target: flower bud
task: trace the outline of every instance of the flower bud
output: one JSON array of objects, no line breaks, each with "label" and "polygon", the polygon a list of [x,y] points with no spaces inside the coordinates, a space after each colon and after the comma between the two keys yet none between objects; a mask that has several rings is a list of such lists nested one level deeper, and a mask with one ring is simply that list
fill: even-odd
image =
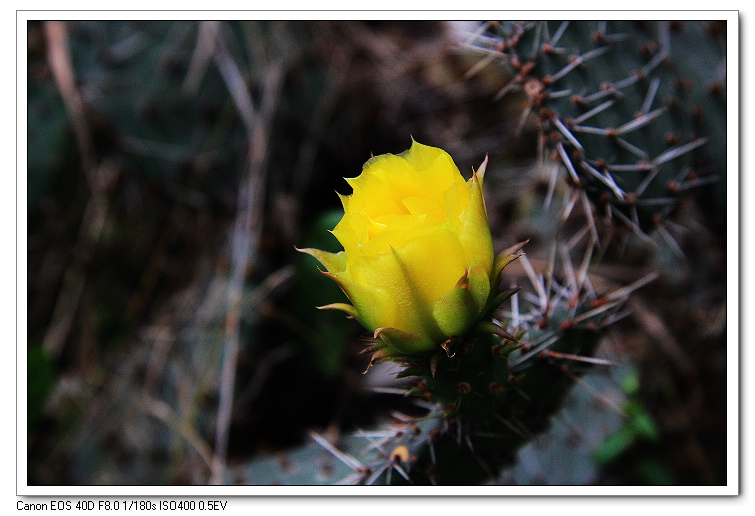
[{"label": "flower bud", "polygon": [[338,303],[324,307],[342,310],[355,318],[394,354],[417,355],[438,351],[449,338],[465,336],[482,317],[498,287],[501,268],[495,260],[482,189],[482,172],[465,181],[451,158],[444,150],[413,142],[410,149],[399,155],[386,154],[371,158],[364,166],[360,176],[346,180],[354,191],[350,196],[341,196],[345,215],[332,232],[344,248],[342,252],[330,253],[315,249],[303,249],[322,263],[327,270],[324,274],[336,281],[353,304]]}]

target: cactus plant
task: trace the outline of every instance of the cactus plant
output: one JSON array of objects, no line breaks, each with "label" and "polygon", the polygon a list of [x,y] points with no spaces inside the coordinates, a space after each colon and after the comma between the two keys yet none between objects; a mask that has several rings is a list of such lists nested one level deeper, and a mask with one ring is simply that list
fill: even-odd
[{"label": "cactus plant", "polygon": [[[371,273],[372,283],[358,284],[356,266],[380,266],[381,275],[391,272],[382,262],[394,255],[403,272],[385,293],[411,297],[409,301],[398,299],[394,303],[420,315],[428,281],[440,281],[439,277],[418,281],[410,260],[426,260],[427,256],[408,253],[403,248],[402,232],[407,231],[405,218],[414,217],[424,232],[432,235],[436,229],[426,229],[427,212],[414,213],[410,206],[421,205],[408,185],[411,181],[424,182],[428,176],[442,177],[448,160],[443,152],[413,142],[412,148],[403,155],[373,158],[365,166],[362,176],[350,182],[354,188],[354,198],[343,198],[346,215],[334,232],[346,250],[336,255],[312,249],[302,250],[316,257],[328,270],[325,274],[337,281],[354,305],[326,305],[349,313],[374,333],[373,345],[366,350],[374,353],[373,362],[383,360],[399,362],[402,369],[398,376],[417,378],[405,394],[417,396],[434,405],[422,423],[412,421],[421,439],[407,439],[405,431],[395,432],[394,440],[386,439],[380,445],[397,450],[382,465],[362,470],[359,481],[377,481],[380,472],[400,471],[399,477],[412,483],[476,484],[493,479],[504,466],[512,463],[519,447],[545,429],[578,376],[572,365],[608,364],[593,356],[599,343],[599,328],[612,322],[629,292],[654,278],[650,276],[631,286],[599,297],[589,283],[587,272],[593,247],[587,246],[579,268],[574,268],[570,246],[554,243],[546,275],[538,275],[522,252],[523,242],[499,253],[484,291],[487,301],[478,319],[476,310],[471,315],[477,326],[455,325],[459,332],[435,337],[421,333],[428,325],[424,322],[414,323],[413,314],[404,315],[411,329],[384,328],[386,320],[402,321],[390,305],[381,305],[370,289],[380,289],[382,278]],[[533,288],[521,303],[528,309],[520,313],[517,289],[500,291],[501,271],[519,257]],[[380,248],[377,260],[358,262],[357,258],[369,252],[370,238],[381,236],[382,225],[392,242],[390,249]],[[347,217],[363,217],[382,223],[373,236]],[[411,209],[404,214],[386,218],[387,204],[399,206],[403,203]],[[487,160],[468,185],[474,190],[481,183]],[[458,239],[465,241],[465,225],[457,227],[452,214],[446,223],[460,232]],[[344,229],[344,223],[363,239],[362,249],[353,247],[355,237]],[[477,210],[470,193],[469,207],[459,203],[462,220],[466,220],[465,210]],[[508,299],[515,303],[511,311],[495,312]],[[425,275],[445,266],[441,260],[423,271]],[[367,212],[378,198],[379,215]],[[447,192],[442,198],[447,208],[453,205]],[[475,221],[475,227],[488,224],[484,218]],[[434,317],[448,317],[433,307]],[[449,327],[442,318],[434,324]],[[409,283],[410,288],[402,288],[402,281]],[[403,178],[406,173],[418,179]],[[365,210],[365,216],[353,211]]]},{"label": "cactus plant", "polygon": [[[565,177],[568,188],[560,221],[567,218],[581,197],[586,226],[576,234],[565,226],[552,228],[545,237],[553,240],[547,280],[537,274],[526,259],[522,260],[534,291],[529,294],[533,316],[523,325],[520,315],[488,328],[492,333],[475,333],[431,356],[405,360],[402,375],[421,377],[408,392],[436,404],[431,417],[440,421],[419,445],[405,442],[406,449],[376,469],[389,472],[400,456],[411,457],[411,464],[404,464],[400,476],[413,483],[477,483],[494,478],[504,465],[510,464],[517,450],[547,426],[550,416],[559,409],[570,384],[579,379],[565,364],[590,363],[599,341],[598,329],[620,318],[620,306],[632,289],[658,276],[652,273],[629,288],[601,297],[585,282],[595,246],[607,243],[600,233],[627,228],[647,242],[655,234],[680,257],[683,253],[672,233],[684,190],[717,181],[725,170],[724,141],[715,131],[724,115],[725,51],[715,23],[703,24],[607,22],[526,22],[489,24],[472,39],[470,45],[514,72],[512,80],[498,93],[500,98],[517,89],[525,98],[519,129],[535,129],[539,143],[541,171],[551,158],[555,163],[544,203],[550,209],[560,173]],[[700,38],[701,55],[717,73],[697,85],[685,74],[702,68],[676,65],[685,61],[683,46],[688,37]],[[570,256],[586,232],[591,237],[579,246],[584,254],[577,276]],[[558,274],[555,256],[564,259]],[[550,290],[555,283],[558,294],[551,299]]]},{"label": "cactus plant", "polygon": [[[725,25],[720,22],[675,22],[587,21],[490,23],[467,44],[515,74],[496,97],[500,98],[517,91],[524,95],[520,127],[533,126],[539,140],[541,163],[551,159],[562,165],[554,169],[546,204],[550,202],[558,171],[573,189],[572,200],[565,209],[570,210],[578,196],[585,194],[595,207],[596,216],[589,212],[591,230],[596,241],[599,237],[594,218],[602,217],[645,238],[654,231],[677,251],[672,214],[679,209],[681,194],[693,187],[723,180],[726,168],[725,135],[719,128],[725,127]],[[695,53],[687,52],[693,40]]]}]

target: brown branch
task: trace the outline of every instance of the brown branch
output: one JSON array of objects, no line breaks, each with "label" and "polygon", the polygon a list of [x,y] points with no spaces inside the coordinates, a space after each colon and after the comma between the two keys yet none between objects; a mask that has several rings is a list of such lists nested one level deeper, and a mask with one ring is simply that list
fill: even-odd
[{"label": "brown branch", "polygon": [[240,339],[239,335],[242,304],[242,293],[247,266],[256,259],[257,249],[261,235],[269,137],[269,127],[280,97],[284,74],[282,63],[276,60],[270,63],[263,74],[262,95],[258,106],[255,105],[237,66],[220,39],[216,46],[215,61],[229,89],[237,110],[249,132],[249,166],[239,190],[237,212],[231,243],[231,267],[228,291],[224,349],[214,451],[210,483],[217,485],[223,481],[228,444]]}]

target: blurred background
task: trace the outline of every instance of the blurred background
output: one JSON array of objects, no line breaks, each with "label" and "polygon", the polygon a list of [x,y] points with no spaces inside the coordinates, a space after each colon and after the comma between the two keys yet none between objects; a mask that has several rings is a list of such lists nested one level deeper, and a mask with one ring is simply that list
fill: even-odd
[{"label": "blurred background", "polygon": [[[338,242],[328,233],[341,217],[338,193],[349,194],[344,177],[356,177],[370,155],[403,152],[413,139],[448,151],[466,178],[489,155],[485,196],[497,251],[530,237],[528,255],[536,267],[544,245],[541,206],[550,178],[538,165],[539,140],[528,89],[505,90],[515,77],[490,48],[471,44],[473,34],[495,33],[496,24],[429,22],[310,22],[71,21],[28,23],[28,398],[28,485],[282,483],[272,472],[286,462],[287,452],[307,442],[310,428],[332,436],[376,425],[395,410],[411,410],[405,397],[390,392],[392,373],[381,369],[365,376],[364,331],[340,312],[318,311],[314,307],[346,299],[337,287],[319,274],[314,259],[296,252],[295,246],[339,250]],[[633,417],[599,438],[591,484],[726,484],[726,165],[719,160],[704,181],[685,191],[673,214],[680,230],[650,251],[618,233],[590,271],[624,285],[651,271],[659,271],[658,279],[632,295],[627,316],[610,327],[604,346],[624,372],[616,382]],[[699,30],[718,41],[725,38],[725,22],[686,22],[677,32],[693,39]],[[689,73],[710,74],[710,63],[701,57]],[[725,118],[709,131],[725,143]],[[525,272],[514,268],[509,281],[522,284]],[[541,472],[531,482],[559,483]],[[538,464],[536,450],[520,459]],[[676,87],[709,90],[700,82]]]}]

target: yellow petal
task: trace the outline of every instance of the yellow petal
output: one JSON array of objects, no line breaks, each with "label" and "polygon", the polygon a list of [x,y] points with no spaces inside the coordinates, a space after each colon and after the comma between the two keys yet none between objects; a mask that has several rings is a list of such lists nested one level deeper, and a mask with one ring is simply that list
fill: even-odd
[{"label": "yellow petal", "polygon": [[461,183],[455,183],[444,192],[443,199],[445,209],[447,216],[447,223],[450,229],[456,232],[460,232],[461,220],[461,216],[468,207],[470,200],[469,186],[462,181]]},{"label": "yellow petal", "polygon": [[487,219],[485,204],[481,184],[477,179],[475,174],[469,181],[468,185],[470,197],[469,202],[465,210],[460,216],[461,224],[458,230],[459,238],[466,252],[468,261],[475,260],[488,270],[492,268],[494,257],[492,239]]},{"label": "yellow petal", "polygon": [[445,213],[444,206],[438,202],[438,200],[425,197],[411,196],[403,199],[402,202],[412,217],[420,217],[424,215],[432,221],[440,223],[445,221],[446,216]]},{"label": "yellow petal", "polygon": [[425,180],[432,178],[432,183],[438,187],[433,190],[441,193],[456,181],[463,180],[458,169],[450,156],[444,151],[435,147],[427,146],[412,140],[411,148],[400,155],[412,169],[418,172],[417,176]]},{"label": "yellow petal", "polygon": [[[406,273],[423,301],[430,303],[438,299],[454,285],[466,268],[465,253],[456,234],[447,229],[439,228],[425,234],[416,234],[400,246],[393,248],[406,269]],[[390,253],[385,252],[375,255],[365,255],[354,261],[350,270],[351,278],[360,284],[378,286],[382,288],[401,289],[406,282],[404,272]]]}]

